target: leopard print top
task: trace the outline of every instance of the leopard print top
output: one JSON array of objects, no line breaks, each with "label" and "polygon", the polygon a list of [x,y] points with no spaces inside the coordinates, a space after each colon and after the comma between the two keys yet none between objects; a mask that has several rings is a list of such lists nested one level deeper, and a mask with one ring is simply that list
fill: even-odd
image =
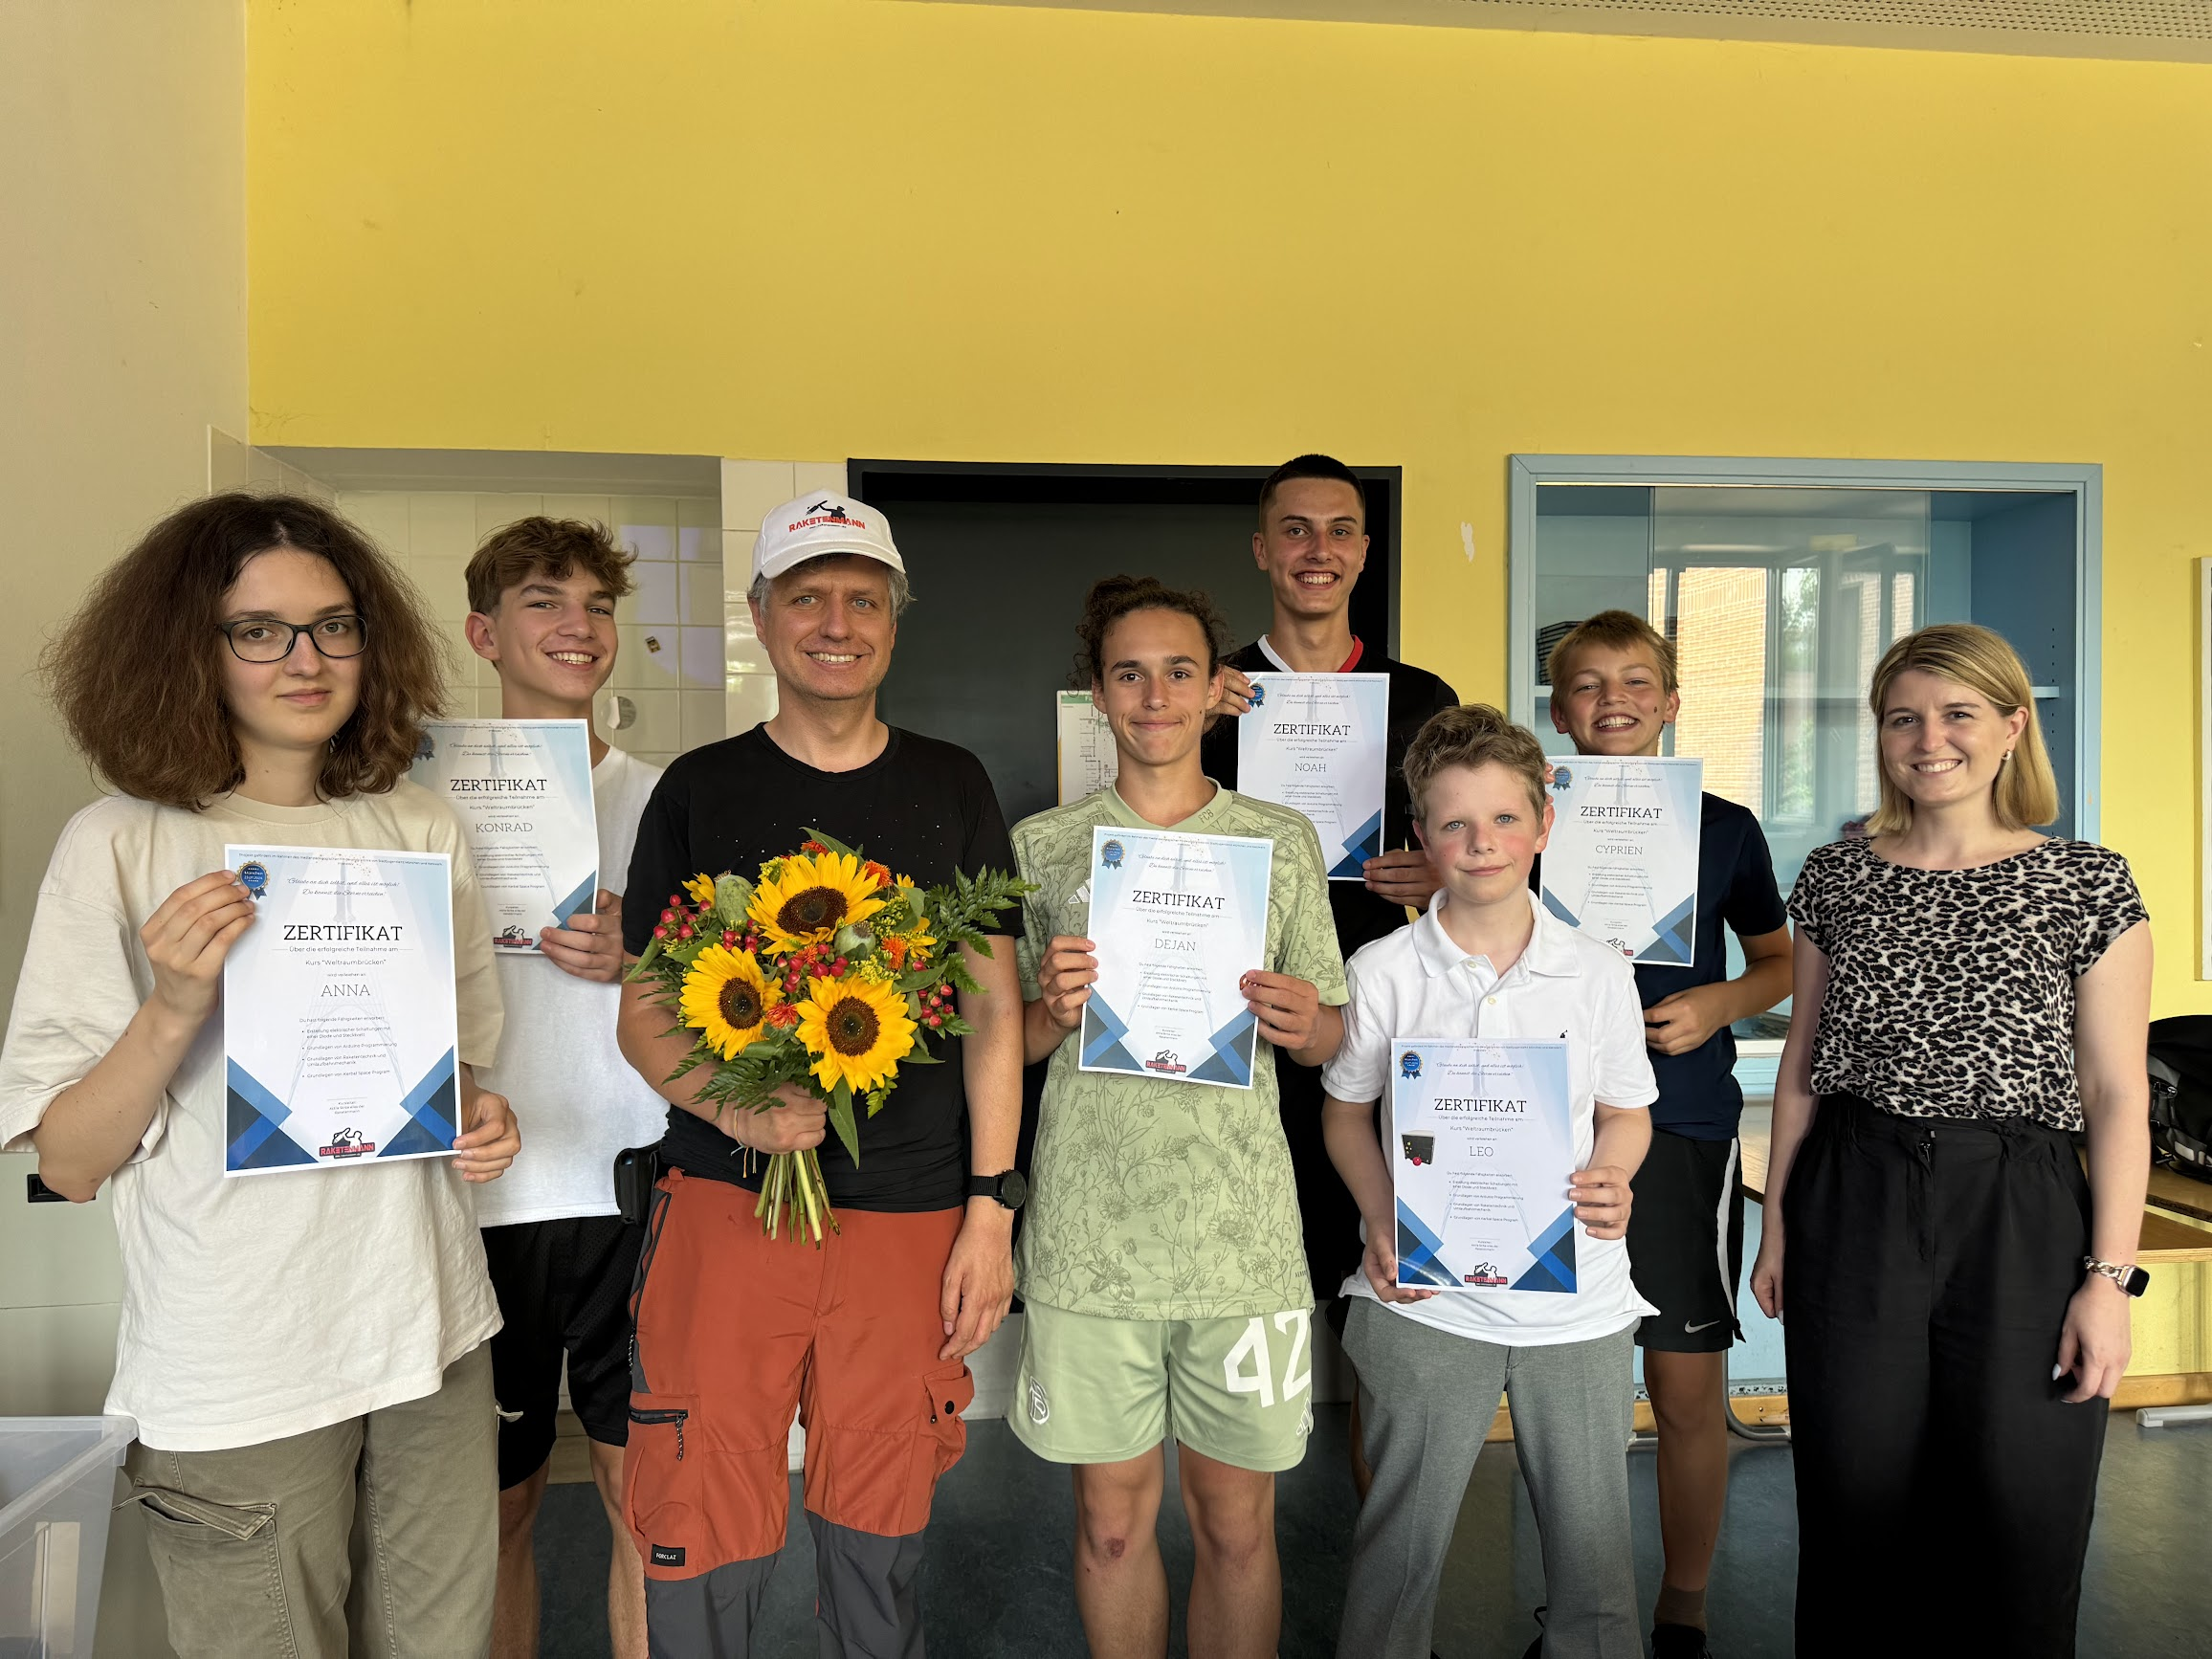
[{"label": "leopard print top", "polygon": [[2083,1119],[2072,1058],[2076,980],[2147,913],[2124,857],[2096,844],[2056,838],[1988,866],[1958,871],[1916,870],[1885,861],[1863,840],[1821,846],[1807,857],[1789,901],[1790,916],[1828,959],[1829,976],[1813,1049],[1811,1082],[1816,1094],[1851,1093],[1891,1113],[1914,1117],[2025,1117],[2058,1130],[2080,1130]]}]

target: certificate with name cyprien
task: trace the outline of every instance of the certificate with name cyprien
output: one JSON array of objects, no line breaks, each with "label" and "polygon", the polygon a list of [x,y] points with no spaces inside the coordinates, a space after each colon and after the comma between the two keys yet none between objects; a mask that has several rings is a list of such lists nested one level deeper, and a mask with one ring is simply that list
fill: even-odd
[{"label": "certificate with name cyprien", "polygon": [[476,879],[497,948],[502,952],[540,953],[539,933],[548,926],[566,927],[571,917],[593,911],[599,881],[599,848],[592,788],[588,724],[581,720],[494,720],[428,721],[409,777],[450,806],[468,836]]},{"label": "certificate with name cyprien", "polygon": [[1103,826],[1094,829],[1088,924],[1098,972],[1079,1028],[1080,1069],[1250,1090],[1258,1030],[1240,985],[1244,974],[1264,967],[1273,843],[1270,840]]},{"label": "certificate with name cyprien", "polygon": [[1551,788],[1556,817],[1540,863],[1541,901],[1554,916],[1635,962],[1690,966],[1694,953],[1702,799],[1701,759],[1581,756],[1556,763]]},{"label": "certificate with name cyprien", "polygon": [[1381,852],[1386,768],[1388,676],[1377,674],[1307,674],[1259,673],[1251,675],[1250,710],[1237,720],[1239,793],[1297,809],[1315,825],[1330,880],[1363,881],[1365,862]]},{"label": "certificate with name cyprien", "polygon": [[1468,1293],[1512,1290],[1572,1294],[1577,1290],[1575,1221],[1567,1187],[1576,1163],[1566,1044],[1558,1040],[1462,1039],[1395,1040],[1390,1081],[1390,1140],[1397,1231],[1397,1282],[1404,1287]]},{"label": "certificate with name cyprien", "polygon": [[459,1101],[451,859],[442,853],[231,845],[224,856],[254,899],[257,914],[226,956],[223,978],[223,1033],[227,1085],[226,1176],[241,1176],[446,1155],[458,1134]]}]

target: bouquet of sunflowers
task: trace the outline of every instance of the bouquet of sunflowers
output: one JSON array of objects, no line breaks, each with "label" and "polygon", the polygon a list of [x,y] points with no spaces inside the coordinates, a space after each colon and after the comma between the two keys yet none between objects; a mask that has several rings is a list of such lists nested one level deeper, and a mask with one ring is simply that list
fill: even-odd
[{"label": "bouquet of sunflowers", "polygon": [[[728,873],[692,877],[662,910],[646,951],[627,978],[657,982],[656,1002],[675,1014],[675,1030],[696,1031],[695,1045],[668,1080],[711,1063],[715,1071],[697,1097],[722,1112],[768,1110],[780,1086],[798,1084],[825,1102],[830,1123],[856,1165],[860,1161],[856,1105],[872,1117],[885,1107],[903,1065],[941,1063],[925,1048],[925,1036],[962,1036],[973,1029],[956,1011],[955,991],[981,992],[956,947],[964,944],[989,957],[984,928],[1030,888],[1010,874],[992,871],[924,890],[819,830],[810,830],[800,851],[763,863],[755,881]],[[771,1238],[785,1222],[819,1245],[824,1226],[836,1228],[815,1149],[769,1155],[756,1209]]]}]

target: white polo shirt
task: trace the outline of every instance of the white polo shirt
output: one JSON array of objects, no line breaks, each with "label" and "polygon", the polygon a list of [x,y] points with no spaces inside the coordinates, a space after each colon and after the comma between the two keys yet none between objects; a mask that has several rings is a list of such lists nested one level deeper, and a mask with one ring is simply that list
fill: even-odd
[{"label": "white polo shirt", "polygon": [[[1596,1102],[1626,1109],[1646,1109],[1658,1098],[1632,967],[1626,960],[1555,918],[1529,896],[1536,921],[1528,947],[1501,979],[1486,958],[1469,957],[1441,925],[1449,896],[1440,891],[1427,913],[1408,926],[1361,949],[1346,963],[1350,993],[1342,1044],[1322,1073],[1327,1095],[1345,1101],[1382,1100],[1382,1145],[1396,1144],[1387,1099],[1391,1043],[1397,1038],[1559,1038],[1567,1041],[1577,1168],[1586,1165],[1593,1148]],[[1410,1304],[1380,1303],[1388,1310],[1444,1331],[1509,1346],[1552,1345],[1610,1336],[1657,1312],[1634,1290],[1625,1240],[1593,1240],[1577,1222],[1577,1290],[1571,1294],[1506,1291],[1443,1294]],[[1362,1272],[1354,1272],[1341,1291],[1379,1301]]]}]

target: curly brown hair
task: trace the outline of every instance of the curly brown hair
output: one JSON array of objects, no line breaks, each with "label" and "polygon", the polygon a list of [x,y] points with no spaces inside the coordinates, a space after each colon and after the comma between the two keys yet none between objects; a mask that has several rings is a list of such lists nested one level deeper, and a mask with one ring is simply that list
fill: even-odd
[{"label": "curly brown hair", "polygon": [[605,526],[582,520],[558,520],[539,515],[522,518],[493,531],[471,559],[464,574],[471,611],[492,615],[505,591],[540,574],[558,583],[579,568],[596,580],[611,599],[626,598],[635,587],[630,569],[635,555],[615,544]]},{"label": "curly brown hair", "polygon": [[1199,623],[1208,644],[1208,675],[1218,668],[1228,639],[1227,621],[1205,591],[1169,588],[1155,578],[1118,575],[1100,580],[1090,588],[1077,629],[1079,642],[1073,683],[1076,689],[1092,689],[1103,682],[1105,636],[1114,623],[1139,610],[1162,609],[1183,613]]},{"label": "curly brown hair", "polygon": [[406,774],[414,757],[422,721],[443,712],[446,647],[411,586],[356,527],[326,506],[299,497],[226,492],[192,502],[164,518],[97,581],[80,608],[45,652],[41,664],[67,731],[96,770],[113,788],[141,799],[195,810],[243,781],[242,757],[223,694],[222,600],[250,558],[274,548],[293,548],[326,560],[345,585],[366,630],[358,707],[331,741],[318,786],[326,798],[385,792]]}]

